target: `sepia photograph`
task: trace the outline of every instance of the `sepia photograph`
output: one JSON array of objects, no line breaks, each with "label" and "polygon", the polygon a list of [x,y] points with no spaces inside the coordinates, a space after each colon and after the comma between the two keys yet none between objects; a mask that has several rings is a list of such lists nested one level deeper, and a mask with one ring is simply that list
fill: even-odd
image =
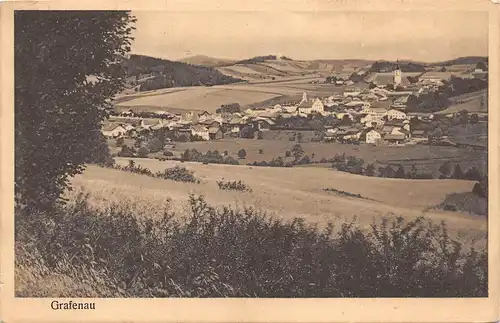
[{"label": "sepia photograph", "polygon": [[99,299],[205,299],[234,298],[242,299],[491,298],[491,245],[488,214],[492,212],[491,181],[497,181],[497,165],[491,165],[491,60],[490,18],[488,10],[271,10],[170,10],[166,9],[90,10],[13,9],[12,13],[12,131],[12,210],[2,214],[13,219],[13,296],[17,299],[46,298],[46,310],[95,310]]},{"label": "sepia photograph", "polygon": [[[284,13],[280,18],[261,13],[189,13],[141,11],[15,11],[15,99],[16,297],[487,297],[488,131],[488,22],[485,12]],[[407,34],[398,25],[424,20],[428,26]],[[193,21],[206,22],[208,29],[189,28]],[[285,20],[295,21],[291,31]],[[266,32],[262,34],[262,21],[266,21]],[[464,14],[471,23],[463,25]]]}]

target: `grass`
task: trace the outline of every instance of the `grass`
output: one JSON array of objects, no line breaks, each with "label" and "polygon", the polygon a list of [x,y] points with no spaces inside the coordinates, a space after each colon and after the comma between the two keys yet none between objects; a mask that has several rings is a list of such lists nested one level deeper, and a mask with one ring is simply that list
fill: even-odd
[{"label": "grass", "polygon": [[[337,154],[344,154],[363,159],[367,163],[388,164],[386,163],[408,165],[408,168],[415,163],[427,172],[437,173],[439,166],[447,160],[462,164],[466,168],[474,166],[485,170],[487,159],[487,151],[476,151],[465,148],[418,145],[401,147],[373,146],[364,144],[357,146],[335,143],[304,142],[299,144],[310,158],[314,153],[314,160],[319,162],[322,158],[331,159]],[[188,149],[196,149],[201,152],[205,152],[209,150],[229,151],[230,155],[236,158],[238,150],[242,148],[247,152],[245,163],[259,162],[264,160],[268,161],[281,156],[287,162],[293,160],[285,158],[285,152],[293,147],[297,142],[287,141],[289,135],[283,131],[266,131],[263,138],[274,137],[283,140],[226,139],[200,142],[177,143],[175,151],[181,153]],[[305,140],[312,136],[312,132],[304,136]],[[259,149],[263,150],[264,154],[259,154]]]},{"label": "grass", "polygon": [[189,196],[189,212],[184,218],[177,218],[168,206],[161,210],[162,216],[156,217],[137,214],[123,202],[100,208],[91,206],[86,195],[81,194],[51,214],[26,214],[16,209],[16,297],[287,297],[487,297],[487,254],[483,251],[469,250],[450,238],[445,224],[436,226],[421,217],[408,222],[402,217],[390,219],[384,218],[380,224],[374,223],[367,231],[350,222],[328,225],[323,230],[298,218],[288,221],[279,220],[252,208],[212,207],[201,197]]},{"label": "grass", "polygon": [[[111,204],[126,201],[134,212],[146,216],[151,213],[161,217],[159,204],[170,204],[177,214],[185,214],[188,207],[188,194],[203,195],[209,204],[217,206],[231,205],[237,207],[256,206],[277,218],[291,220],[295,217],[303,217],[307,223],[315,223],[324,228],[330,221],[343,222],[355,221],[358,226],[368,229],[374,220],[379,221],[381,216],[389,214],[402,214],[408,221],[424,215],[437,223],[445,220],[453,237],[466,244],[474,239],[478,241],[475,247],[484,248],[486,243],[487,222],[484,217],[471,217],[465,212],[450,212],[431,208],[443,202],[448,194],[466,192],[470,192],[475,182],[455,180],[407,180],[376,178],[353,175],[321,168],[280,168],[203,164],[197,163],[135,159],[137,164],[149,169],[154,173],[179,165],[195,172],[200,184],[167,180],[112,169],[88,166],[84,173],[72,179],[74,192],[90,191],[89,203],[97,207],[107,207]],[[253,190],[242,195],[239,191],[219,190],[216,183],[222,178],[241,180]],[[323,191],[324,186],[359,195],[368,198],[355,200]],[[117,165],[128,165],[128,159],[116,158]]]}]

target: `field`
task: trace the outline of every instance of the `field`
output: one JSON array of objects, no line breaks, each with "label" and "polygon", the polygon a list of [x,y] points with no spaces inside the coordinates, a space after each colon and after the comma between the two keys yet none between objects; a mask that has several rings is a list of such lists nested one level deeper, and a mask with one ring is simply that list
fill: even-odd
[{"label": "field", "polygon": [[[471,216],[454,212],[436,211],[425,211],[445,200],[447,194],[469,192],[474,183],[469,181],[447,180],[405,180],[376,178],[360,176],[319,168],[269,168],[222,165],[205,165],[197,163],[183,163],[187,168],[195,171],[195,175],[201,179],[201,184],[182,183],[154,178],[121,171],[89,166],[85,172],[73,179],[74,193],[82,190],[90,192],[90,202],[103,207],[114,202],[121,202],[143,214],[158,214],[163,205],[171,204],[178,214],[185,213],[189,193],[204,195],[209,204],[218,205],[252,206],[284,219],[290,219],[296,216],[303,217],[308,221],[324,225],[328,222],[340,222],[353,220],[361,226],[366,228],[381,216],[390,214],[401,215],[410,219],[423,215],[437,223],[442,220],[449,225],[451,231],[465,241],[471,241],[472,237],[484,237],[487,226],[485,218]],[[215,182],[222,179],[229,180],[242,180],[254,190],[250,193],[220,191]],[[172,161],[160,161],[149,159],[136,159],[136,163],[155,171],[160,171],[181,163]],[[364,199],[339,196],[334,193],[323,191],[326,187],[355,194],[360,194]],[[127,164],[128,160],[119,158],[117,162],[123,165]]]},{"label": "field", "polygon": [[165,89],[127,96],[122,96],[116,100],[115,106],[118,111],[131,109],[134,110],[144,110],[155,111],[161,109],[168,111],[179,110],[205,110],[213,114],[222,104],[238,103],[243,107],[254,106],[267,101],[284,96],[292,96],[301,95],[305,91],[310,96],[329,96],[336,92],[342,91],[342,87],[336,87],[330,84],[309,84],[309,79],[295,79],[280,82],[276,81],[271,83],[259,84],[243,84],[225,85],[209,87],[189,87],[170,89]]},{"label": "field", "polygon": [[[483,171],[487,171],[487,152],[466,148],[419,145],[401,147],[379,146],[374,146],[362,144],[358,146],[334,143],[303,142],[301,145],[306,154],[310,157],[314,154],[314,160],[318,161],[324,158],[328,159],[342,153],[364,159],[365,163],[387,164],[385,163],[397,164],[402,163],[409,167],[415,163],[422,172],[431,172],[437,175],[439,167],[446,161],[460,164],[462,169],[474,166]],[[209,150],[217,150],[222,153],[226,150],[235,158],[239,149],[244,148],[247,153],[244,164],[256,161],[268,161],[280,156],[285,158],[285,152],[292,149],[296,142],[285,140],[264,140],[242,139],[223,139],[223,140],[199,142],[176,143],[176,147],[173,151],[179,154],[188,149],[196,149],[201,152],[205,152]],[[332,165],[315,165],[316,166],[329,167]],[[259,148],[263,153],[259,155]]]}]

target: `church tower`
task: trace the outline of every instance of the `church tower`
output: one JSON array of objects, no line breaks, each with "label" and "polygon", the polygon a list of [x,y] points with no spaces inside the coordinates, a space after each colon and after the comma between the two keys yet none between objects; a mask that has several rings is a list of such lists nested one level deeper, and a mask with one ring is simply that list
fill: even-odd
[{"label": "church tower", "polygon": [[402,72],[400,66],[399,61],[398,59],[396,68],[393,73],[394,73],[393,78],[394,76],[394,87],[396,87],[400,85],[402,81]]},{"label": "church tower", "polygon": [[300,103],[302,103],[300,104],[304,103],[308,102],[308,98],[306,92],[303,92],[302,99]]}]

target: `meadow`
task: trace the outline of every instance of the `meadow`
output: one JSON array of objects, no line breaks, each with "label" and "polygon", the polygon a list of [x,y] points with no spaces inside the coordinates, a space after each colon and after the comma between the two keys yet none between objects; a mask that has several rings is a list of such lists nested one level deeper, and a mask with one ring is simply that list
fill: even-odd
[{"label": "meadow", "polygon": [[305,91],[311,96],[329,96],[335,93],[341,92],[342,87],[336,87],[330,84],[310,84],[304,79],[296,79],[285,81],[277,81],[261,84],[236,84],[207,87],[198,86],[154,91],[150,91],[143,93],[118,97],[115,106],[118,111],[133,109],[131,110],[141,109],[141,111],[155,111],[160,109],[172,112],[175,110],[205,110],[213,114],[221,105],[226,104],[237,103],[244,107],[254,106],[273,99],[285,96],[294,96],[301,95]]},{"label": "meadow", "polygon": [[[416,297],[485,296],[487,292],[487,218],[432,209],[451,193],[470,192],[473,182],[457,180],[405,180],[365,177],[323,169],[250,167],[136,159],[135,164],[157,173],[180,165],[193,172],[200,183],[182,182],[89,165],[83,174],[72,178],[73,190],[65,193],[67,203],[50,214],[41,214],[36,217],[16,216],[16,297]],[[240,182],[246,190],[221,189],[221,183]],[[118,165],[129,165],[129,159],[116,158]]]},{"label": "meadow", "polygon": [[[416,145],[408,145],[403,147],[387,146],[375,146],[363,144],[359,145],[351,145],[336,143],[304,142],[300,144],[306,154],[314,161],[319,162],[322,158],[331,159],[337,154],[344,154],[363,159],[366,163],[388,164],[386,163],[397,164],[401,163],[406,166],[410,167],[415,163],[424,172],[432,172],[435,176],[439,174],[438,169],[446,160],[466,168],[475,166],[483,172],[487,172],[487,152],[475,150],[471,148],[464,148],[440,146]],[[221,153],[227,150],[230,155],[236,158],[239,150],[243,148],[248,153],[241,163],[249,163],[263,161],[270,161],[274,158],[285,157],[285,153],[290,150],[297,142],[285,140],[284,137],[279,140],[229,139],[196,142],[176,143],[176,147],[173,151],[180,154],[187,149],[196,149],[203,153],[209,150],[217,150]],[[330,164],[322,164],[321,167],[330,167]]]},{"label": "meadow", "polygon": [[[169,201],[176,201],[172,206],[178,213],[184,213],[189,194],[203,195],[212,205],[255,206],[280,218],[289,220],[296,216],[301,217],[312,223],[325,225],[330,221],[341,222],[353,220],[362,227],[368,227],[372,222],[389,213],[396,215],[404,214],[408,219],[414,219],[419,216],[426,215],[438,223],[442,220],[450,222],[452,231],[463,236],[465,242],[472,236],[485,234],[486,222],[483,217],[472,217],[466,214],[433,210],[428,211],[442,202],[448,194],[455,193],[470,192],[475,182],[454,180],[407,180],[374,178],[349,174],[321,168],[276,168],[222,165],[205,165],[198,163],[167,161],[161,161],[150,159],[135,159],[136,163],[155,172],[177,165],[182,165],[195,172],[196,176],[201,180],[201,184],[172,182],[128,173],[122,171],[91,166],[83,174],[72,179],[76,191],[89,191],[90,197],[89,202],[98,205],[106,205],[123,200],[134,201],[137,210],[148,210],[151,215]],[[221,180],[244,181],[254,192],[244,193],[218,190],[216,182]],[[363,200],[340,196],[324,191],[325,188],[331,188],[359,195],[368,198]],[[129,159],[116,157],[117,164],[126,165]]]}]

